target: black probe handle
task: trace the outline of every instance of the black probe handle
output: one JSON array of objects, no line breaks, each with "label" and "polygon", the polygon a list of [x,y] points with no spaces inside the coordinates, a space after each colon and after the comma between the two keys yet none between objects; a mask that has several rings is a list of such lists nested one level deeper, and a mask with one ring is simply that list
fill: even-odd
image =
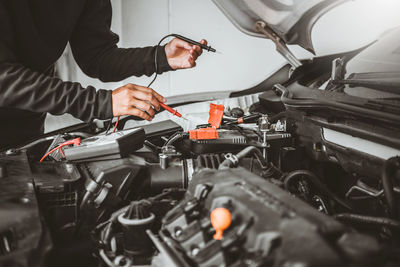
[{"label": "black probe handle", "polygon": [[210,52],[216,52],[216,49],[215,49],[210,46],[208,46],[193,40],[178,34],[173,34],[173,36],[177,38],[187,42],[191,44],[199,46],[203,49]]}]

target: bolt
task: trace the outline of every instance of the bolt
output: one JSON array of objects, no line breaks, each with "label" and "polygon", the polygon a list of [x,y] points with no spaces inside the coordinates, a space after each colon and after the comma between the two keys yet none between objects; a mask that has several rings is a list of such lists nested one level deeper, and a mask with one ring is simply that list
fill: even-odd
[{"label": "bolt", "polygon": [[175,232],[175,237],[177,238],[182,234],[182,230],[181,229],[177,229]]},{"label": "bolt", "polygon": [[72,164],[66,164],[65,167],[66,171],[70,174],[72,174],[74,169]]},{"label": "bolt", "polygon": [[191,252],[192,256],[196,256],[200,251],[201,250],[197,247],[193,248]]}]

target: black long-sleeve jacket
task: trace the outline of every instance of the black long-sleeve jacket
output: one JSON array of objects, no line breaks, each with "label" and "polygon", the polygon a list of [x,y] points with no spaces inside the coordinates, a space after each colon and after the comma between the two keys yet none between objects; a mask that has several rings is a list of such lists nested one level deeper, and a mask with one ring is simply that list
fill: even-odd
[{"label": "black long-sleeve jacket", "polygon": [[110,0],[0,0],[0,145],[16,143],[41,133],[46,112],[56,115],[68,113],[84,121],[89,121],[95,118],[103,119],[112,118],[112,98],[111,91],[103,90],[97,90],[93,87],[84,88],[79,83],[65,82],[52,76],[53,66],[64,50],[69,41],[74,57],[81,69],[90,77],[98,78],[104,82],[119,81],[133,75],[138,76],[145,75],[149,76],[155,72],[154,58],[155,50],[158,49],[159,73],[170,70],[163,47],[151,47],[123,49],[117,47],[119,37],[110,30],[112,12]]}]

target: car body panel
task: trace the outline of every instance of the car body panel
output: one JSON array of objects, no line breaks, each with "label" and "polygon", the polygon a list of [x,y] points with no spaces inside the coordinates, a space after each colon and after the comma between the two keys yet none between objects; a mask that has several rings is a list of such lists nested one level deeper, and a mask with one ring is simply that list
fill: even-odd
[{"label": "car body panel", "polygon": [[267,38],[262,34],[258,32],[254,29],[255,22],[263,21],[287,44],[297,44],[310,52],[315,53],[311,37],[311,32],[314,25],[321,16],[336,6],[348,0],[212,0],[236,27],[243,32],[249,35],[262,38]]}]

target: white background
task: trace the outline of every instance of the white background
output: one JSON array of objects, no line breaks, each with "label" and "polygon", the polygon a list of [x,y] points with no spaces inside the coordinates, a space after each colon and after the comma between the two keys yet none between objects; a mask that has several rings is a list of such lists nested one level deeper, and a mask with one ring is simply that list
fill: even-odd
[{"label": "white background", "polygon": [[[285,61],[275,50],[273,43],[268,40],[247,36],[234,27],[215,5],[209,0],[112,0],[113,8],[113,30],[120,35],[120,47],[136,47],[153,45],[157,44],[160,38],[169,33],[178,33],[197,40],[204,38],[222,54],[205,53],[198,61],[196,69],[175,71],[161,75],[153,85],[153,89],[166,96],[207,91],[230,90],[238,90],[247,88],[257,84],[262,81],[272,72],[281,66]],[[387,29],[400,25],[400,0],[353,0],[335,8],[321,18],[314,27],[312,38],[317,55],[323,55],[358,48],[374,40]],[[119,83],[112,83],[104,84],[97,80],[86,77],[77,67],[67,50],[58,63],[61,75],[65,79],[80,82],[85,86],[92,85],[99,89],[114,89],[128,82],[143,85],[147,85],[151,79],[147,77],[133,77]],[[64,116],[62,122],[57,118],[51,116],[48,121],[46,129],[50,130],[75,121]],[[289,48],[300,58],[313,56],[295,45]]]}]

